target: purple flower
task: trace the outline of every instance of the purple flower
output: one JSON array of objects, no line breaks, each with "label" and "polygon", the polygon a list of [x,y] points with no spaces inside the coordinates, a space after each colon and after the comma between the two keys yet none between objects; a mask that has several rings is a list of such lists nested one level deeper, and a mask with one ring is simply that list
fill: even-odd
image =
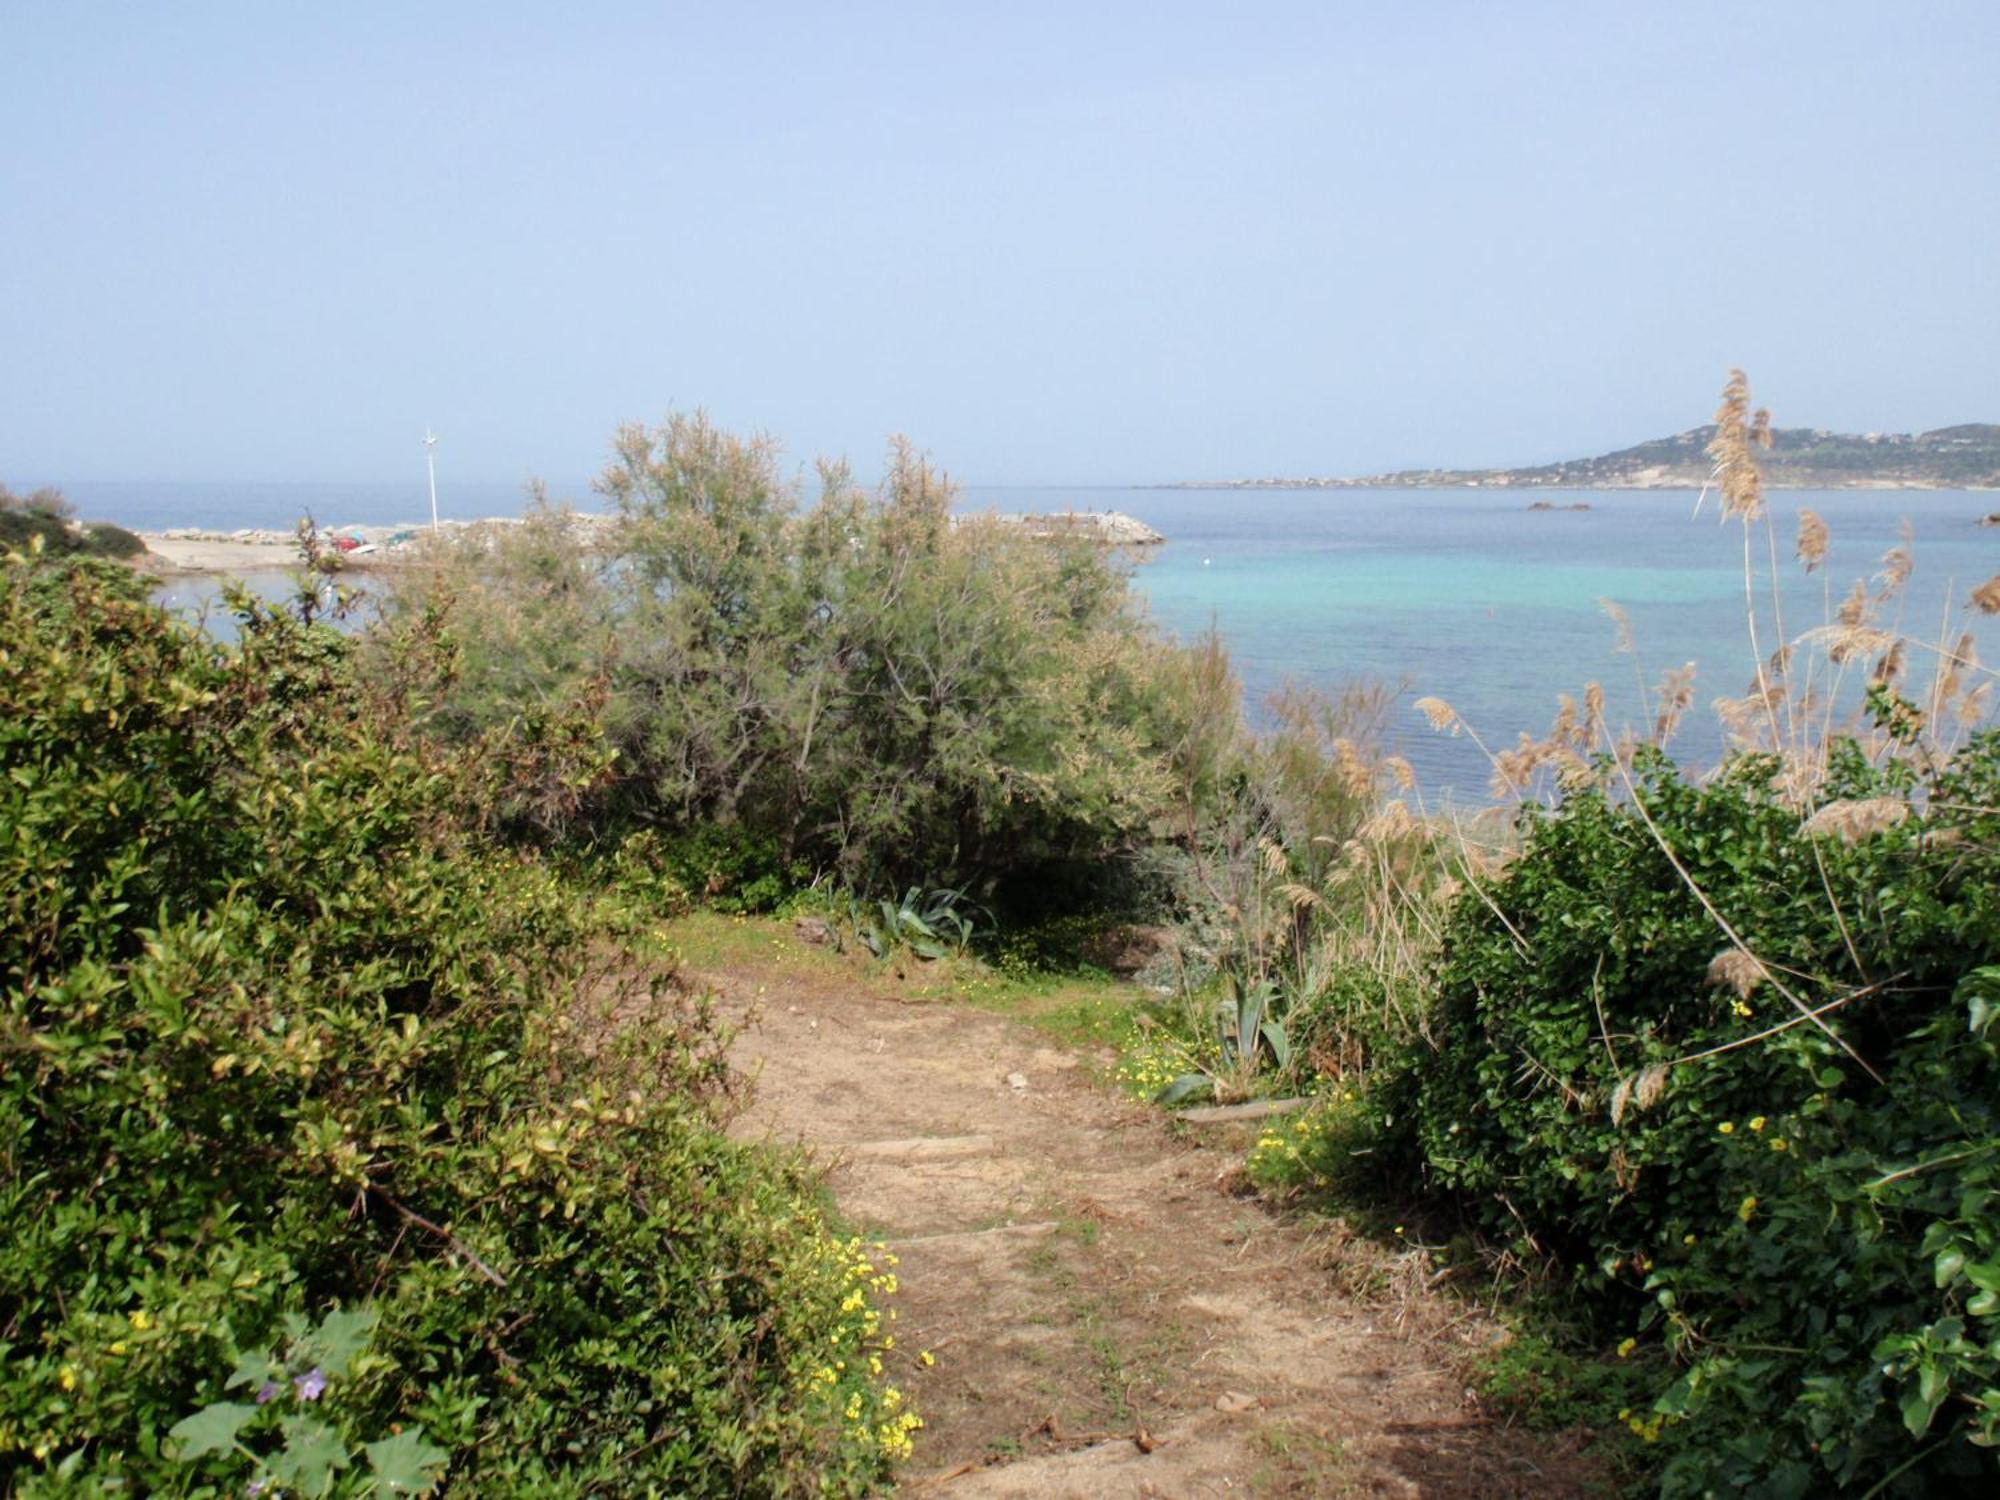
[{"label": "purple flower", "polygon": [[281,1388],[276,1381],[267,1380],[260,1388],[256,1396],[256,1403],[260,1405],[266,1404],[275,1399],[281,1392]]},{"label": "purple flower", "polygon": [[259,1478],[251,1481],[246,1487],[245,1494],[253,1497],[262,1493],[266,1487],[267,1480]]},{"label": "purple flower", "polygon": [[304,1401],[313,1401],[319,1398],[325,1389],[327,1381],[323,1370],[316,1366],[304,1374],[294,1377],[294,1384],[300,1399]]}]

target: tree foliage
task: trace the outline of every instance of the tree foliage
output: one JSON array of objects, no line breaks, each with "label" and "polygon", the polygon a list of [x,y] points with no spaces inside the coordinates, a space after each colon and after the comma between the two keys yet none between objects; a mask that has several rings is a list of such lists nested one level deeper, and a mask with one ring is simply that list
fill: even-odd
[{"label": "tree foliage", "polygon": [[442,551],[433,570],[398,589],[397,610],[458,601],[452,623],[466,643],[465,670],[444,708],[462,727],[495,726],[588,680],[605,684],[603,718],[617,766],[594,810],[595,827],[729,828],[776,845],[780,865],[799,862],[868,889],[892,890],[914,881],[1024,897],[1066,872],[1090,870],[1139,848],[1172,809],[1171,748],[1183,734],[1164,665],[1176,655],[1145,623],[1119,564],[1091,546],[1031,540],[995,521],[952,517],[950,485],[907,445],[896,445],[880,494],[864,495],[842,467],[823,466],[818,500],[803,505],[770,443],[732,438],[699,416],[675,416],[658,428],[626,427],[599,488],[617,507],[618,525],[586,542],[561,514],[544,511],[509,538]]}]

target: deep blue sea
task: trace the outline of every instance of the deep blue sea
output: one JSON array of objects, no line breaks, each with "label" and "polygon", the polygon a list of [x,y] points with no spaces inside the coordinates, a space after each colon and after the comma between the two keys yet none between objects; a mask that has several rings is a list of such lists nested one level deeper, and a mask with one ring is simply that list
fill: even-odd
[{"label": "deep blue sea", "polygon": [[[1183,637],[1214,624],[1229,645],[1253,712],[1287,678],[1328,685],[1363,676],[1397,685],[1408,700],[1431,694],[1450,702],[1490,745],[1547,727],[1559,694],[1602,682],[1615,724],[1647,717],[1645,692],[1666,668],[1698,663],[1697,706],[1678,748],[1697,762],[1718,751],[1705,706],[1714,697],[1744,693],[1753,668],[1744,627],[1741,527],[1719,525],[1712,494],[1697,517],[1693,492],[1414,490],[1288,491],[968,488],[964,509],[1110,509],[1137,515],[1170,538],[1134,570],[1159,622]],[[1853,579],[1872,575],[1908,520],[1917,564],[1894,623],[1921,641],[1974,627],[1986,659],[2000,661],[2000,629],[1965,610],[1965,591],[2000,571],[2000,528],[1980,528],[1977,518],[2000,508],[2000,494],[1945,491],[1777,491],[1769,497],[1778,540],[1785,635],[1825,622]],[[330,524],[411,520],[428,514],[423,486],[71,484],[65,490],[84,514],[148,530],[170,525],[285,526],[306,508]],[[1402,715],[1401,745],[1431,795],[1483,800],[1489,768],[1469,740],[1433,734],[1413,708]],[[441,492],[441,513],[462,517],[518,513],[525,499],[518,487],[458,485]],[[1799,507],[1817,509],[1833,532],[1830,561],[1810,577],[1791,560]],[[1599,602],[1608,597],[1629,612],[1638,651],[1619,655],[1616,629]],[[172,602],[197,606],[213,590],[176,584]],[[1589,511],[1529,511],[1533,500],[1590,503]],[[589,507],[586,489],[551,488]],[[1769,652],[1770,598],[1760,594]]]}]

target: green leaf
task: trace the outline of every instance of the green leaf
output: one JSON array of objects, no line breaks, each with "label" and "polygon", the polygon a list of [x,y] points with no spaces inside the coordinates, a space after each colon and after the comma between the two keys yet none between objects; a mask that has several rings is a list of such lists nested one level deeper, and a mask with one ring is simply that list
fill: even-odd
[{"label": "green leaf", "polygon": [[1899,1405],[1905,1427],[1913,1437],[1921,1437],[1929,1428],[1942,1397],[1935,1401],[1929,1400],[1918,1390],[1911,1390],[1904,1395]]},{"label": "green leaf", "polygon": [[176,1424],[167,1434],[180,1444],[176,1457],[182,1462],[214,1452],[229,1452],[233,1447],[239,1432],[258,1412],[257,1406],[230,1402],[214,1403]]},{"label": "green leaf", "polygon": [[274,1366],[268,1353],[253,1351],[239,1356],[232,1372],[225,1383],[225,1389],[236,1389],[248,1386],[257,1386],[274,1377]]},{"label": "green leaf", "polygon": [[318,1354],[317,1362],[327,1376],[337,1377],[345,1374],[353,1358],[364,1349],[379,1317],[372,1309],[361,1308],[353,1310],[334,1310],[324,1317],[312,1339]]},{"label": "green leaf", "polygon": [[411,1427],[401,1434],[363,1446],[377,1486],[392,1493],[422,1493],[433,1487],[449,1461],[449,1454],[425,1441],[421,1427]]},{"label": "green leaf", "polygon": [[286,1444],[266,1465],[273,1478],[283,1485],[289,1485],[308,1495],[324,1495],[331,1489],[334,1472],[349,1464],[347,1447],[337,1431],[314,1417],[294,1417],[285,1422]]},{"label": "green leaf", "polygon": [[1266,1021],[1261,1026],[1260,1033],[1271,1052],[1274,1063],[1280,1070],[1289,1066],[1291,1051],[1288,1036],[1282,1024],[1275,1021]]},{"label": "green leaf", "polygon": [[1213,1083],[1207,1075],[1199,1072],[1181,1075],[1163,1087],[1155,1097],[1155,1102],[1165,1107],[1170,1107],[1184,1102],[1210,1089]]}]

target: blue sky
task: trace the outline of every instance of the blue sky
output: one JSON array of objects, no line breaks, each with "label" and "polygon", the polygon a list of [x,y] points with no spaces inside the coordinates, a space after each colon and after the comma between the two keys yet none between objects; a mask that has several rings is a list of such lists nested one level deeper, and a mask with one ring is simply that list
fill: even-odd
[{"label": "blue sky", "polygon": [[840,453],[872,472],[889,433],[906,431],[971,483],[1104,483],[1545,460],[1639,440],[1704,420],[1727,365],[1743,363],[1781,423],[1893,431],[2000,417],[2000,4],[1965,3],[1513,3],[969,5],[64,4],[0,0],[0,479],[395,479],[421,467],[421,428],[436,424],[445,472],[486,481],[593,473],[615,423],[703,405],[728,426],[773,432],[799,460]]}]

